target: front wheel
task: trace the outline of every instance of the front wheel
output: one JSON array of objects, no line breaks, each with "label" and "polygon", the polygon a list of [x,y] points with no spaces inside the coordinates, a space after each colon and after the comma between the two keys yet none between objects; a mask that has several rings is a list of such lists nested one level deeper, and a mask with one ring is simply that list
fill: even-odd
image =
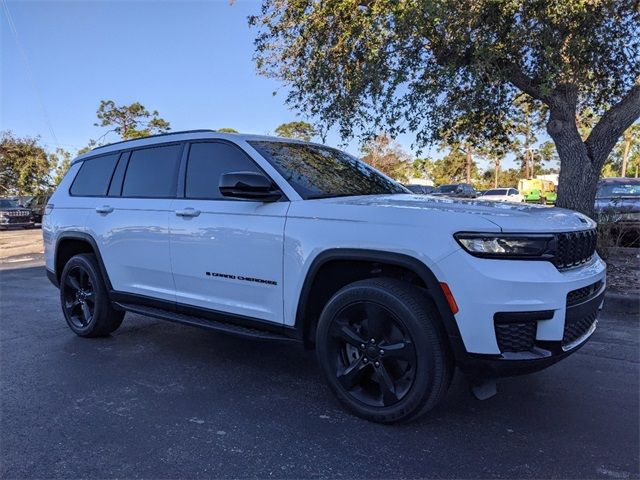
[{"label": "front wheel", "polygon": [[360,417],[373,421],[387,423],[410,420],[431,409],[442,399],[448,388],[453,372],[453,363],[436,307],[424,289],[391,278],[378,278],[358,281],[343,288],[332,297],[323,310],[318,324],[316,344],[318,359],[330,387],[343,405]]},{"label": "front wheel", "polygon": [[84,337],[95,337],[107,335],[116,330],[121,324],[125,313],[114,309],[109,300],[105,283],[103,279],[95,256],[91,254],[81,254],[73,257],[68,261],[63,270],[60,281],[60,295],[63,312],[68,325],[77,335]]}]

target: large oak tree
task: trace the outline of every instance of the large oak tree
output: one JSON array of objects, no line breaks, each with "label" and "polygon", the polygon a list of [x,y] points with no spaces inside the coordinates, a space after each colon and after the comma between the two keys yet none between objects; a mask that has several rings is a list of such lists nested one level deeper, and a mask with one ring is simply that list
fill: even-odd
[{"label": "large oak tree", "polygon": [[[418,145],[435,142],[454,125],[461,138],[500,140],[508,137],[509,118],[513,115],[513,99],[524,91],[531,103],[548,110],[546,127],[562,160],[558,204],[590,214],[593,209],[596,185],[602,166],[620,136],[640,115],[640,17],[637,0],[383,0],[263,0],[261,13],[249,19],[259,29],[256,40],[256,59],[259,72],[282,80],[288,87],[288,104],[309,115],[322,130],[337,126],[342,136],[369,135],[381,129],[393,135],[406,131],[415,132]],[[584,140],[579,133],[575,119],[586,106],[598,113],[599,120]]]}]

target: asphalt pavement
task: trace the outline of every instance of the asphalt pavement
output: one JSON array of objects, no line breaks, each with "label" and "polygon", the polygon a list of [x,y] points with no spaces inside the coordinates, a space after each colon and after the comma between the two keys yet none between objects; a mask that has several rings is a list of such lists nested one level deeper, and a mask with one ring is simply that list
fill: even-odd
[{"label": "asphalt pavement", "polygon": [[120,329],[107,339],[81,339],[67,328],[60,310],[57,290],[47,281],[43,267],[0,270],[0,478],[303,478],[639,478],[639,377],[640,369],[638,316],[604,311],[591,343],[569,358],[543,372],[499,381],[498,395],[481,403],[470,394],[465,378],[458,374],[444,403],[421,420],[406,425],[382,426],[355,418],[341,409],[323,382],[313,354],[295,345],[248,340],[129,314]]}]

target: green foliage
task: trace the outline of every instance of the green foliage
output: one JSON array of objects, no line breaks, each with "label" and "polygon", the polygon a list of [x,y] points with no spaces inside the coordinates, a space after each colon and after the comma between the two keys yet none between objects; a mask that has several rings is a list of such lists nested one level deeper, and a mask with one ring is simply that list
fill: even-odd
[{"label": "green foliage", "polygon": [[39,137],[16,137],[9,130],[1,133],[0,142],[0,195],[34,195],[49,189],[49,180],[52,163],[44,148],[39,143]]},{"label": "green foliage", "polygon": [[637,176],[640,171],[640,123],[636,123],[629,127],[625,132],[620,140],[616,145],[604,166],[602,172],[603,177]]},{"label": "green foliage", "polygon": [[77,151],[77,156],[81,155],[90,151],[94,148],[98,146],[98,142],[94,139],[90,139],[85,147],[82,148]]},{"label": "green foliage", "polygon": [[[310,116],[322,133],[335,126],[344,139],[361,134],[364,138],[382,129],[394,137],[403,132],[415,133],[418,146],[440,142],[447,135],[476,147],[488,141],[498,144],[508,144],[519,114],[514,102],[519,98],[533,109],[541,109],[563,165],[562,174],[572,186],[560,190],[560,204],[585,211],[592,209],[598,172],[618,137],[640,114],[640,14],[633,0],[513,0],[507,1],[485,0],[263,0],[261,14],[250,18],[250,24],[257,28],[255,60],[260,73],[283,81],[288,88],[287,102],[291,107]],[[600,118],[586,138],[580,138],[576,125],[576,116],[588,107]]]},{"label": "green foliage", "polygon": [[487,139],[507,136],[503,119],[511,116],[514,96],[534,85],[538,97],[545,98],[560,86],[569,83],[578,85],[583,102],[599,107],[619,99],[634,81],[640,69],[640,57],[637,16],[631,0],[571,1],[558,2],[531,0],[500,2],[493,0],[460,1],[456,0],[378,0],[374,1],[348,0],[317,1],[309,0],[263,0],[262,14],[251,18],[250,23],[260,29],[255,43],[257,67],[263,74],[283,80],[291,87],[288,100],[296,109],[315,115],[324,127],[337,124],[344,137],[352,135],[356,129],[387,128],[392,136],[401,131],[416,131],[420,141],[440,141],[440,133],[453,127]]},{"label": "green foliage", "polygon": [[156,110],[149,112],[140,102],[135,102],[129,105],[117,106],[113,100],[102,100],[96,113],[99,122],[94,124],[96,126],[112,128],[107,133],[112,131],[119,135],[123,140],[138,138],[169,131],[171,126],[167,121],[161,118]]},{"label": "green foliage", "polygon": [[223,133],[239,133],[238,131],[232,128],[224,127],[216,130],[216,132]]},{"label": "green foliage", "polygon": [[276,135],[282,137],[296,139],[306,141],[310,141],[316,134],[314,127],[309,123],[302,121],[295,121],[293,122],[285,123],[278,126],[275,130]]},{"label": "green foliage", "polygon": [[57,148],[55,152],[49,155],[51,168],[53,168],[52,175],[51,187],[56,187],[61,181],[68,170],[71,164],[72,154],[69,152],[61,148]]},{"label": "green foliage", "polygon": [[399,144],[393,141],[388,135],[383,133],[375,136],[365,143],[362,149],[362,160],[386,175],[401,182],[407,182],[412,173],[413,169],[409,154],[402,149]]}]

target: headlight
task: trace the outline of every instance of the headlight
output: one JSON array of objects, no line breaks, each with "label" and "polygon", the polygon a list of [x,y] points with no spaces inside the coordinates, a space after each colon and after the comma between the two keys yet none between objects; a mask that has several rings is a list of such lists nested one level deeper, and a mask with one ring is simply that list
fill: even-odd
[{"label": "headlight", "polygon": [[540,235],[473,233],[458,233],[453,236],[465,250],[474,256],[490,258],[549,258],[553,257],[553,247],[550,243],[554,241],[554,235]]}]

